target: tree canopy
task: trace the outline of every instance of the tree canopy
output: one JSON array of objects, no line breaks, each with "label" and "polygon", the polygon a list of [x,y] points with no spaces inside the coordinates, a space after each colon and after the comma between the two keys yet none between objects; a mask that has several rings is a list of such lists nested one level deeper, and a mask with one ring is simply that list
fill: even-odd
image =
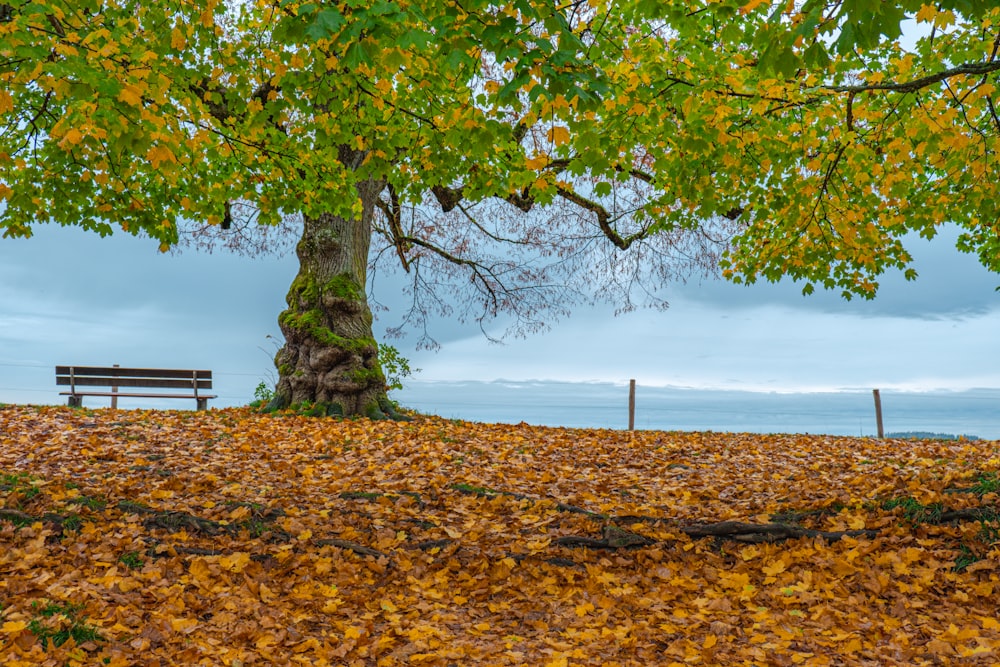
[{"label": "tree canopy", "polygon": [[[457,190],[469,201],[494,196],[546,203],[559,196],[586,200],[597,216],[627,174],[650,183],[655,191],[632,216],[646,220],[637,233],[694,225],[726,213],[744,218],[727,262],[730,275],[747,280],[790,274],[867,295],[879,270],[907,263],[897,237],[913,229],[929,236],[946,219],[966,227],[963,246],[997,269],[994,148],[999,124],[994,107],[998,9],[983,1],[865,3],[673,2],[441,2],[180,2],[14,2],[3,5],[0,161],[5,234],[26,234],[40,220],[82,225],[106,234],[117,226],[173,243],[179,217],[222,222],[226,202],[239,197],[255,202],[262,223],[292,212],[316,213],[358,206],[342,193],[352,180],[373,174],[388,179],[401,201],[420,201],[433,187]],[[362,171],[346,169],[336,152],[344,144],[364,151]],[[632,237],[609,222],[612,243],[626,246]]]},{"label": "tree canopy", "polygon": [[[40,221],[149,234],[169,248],[185,219],[228,227],[237,213],[256,223],[275,224],[290,215],[360,221],[405,268],[434,261],[470,276],[489,315],[517,307],[526,287],[547,285],[545,273],[476,255],[485,243],[498,242],[562,259],[571,255],[593,261],[588,285],[612,284],[607,297],[627,301],[634,284],[597,257],[629,256],[665,271],[715,265],[733,282],[790,279],[872,298],[882,272],[898,268],[915,277],[902,238],[914,232],[929,238],[946,221],[961,226],[960,249],[977,253],[986,267],[1000,271],[1000,176],[995,159],[1000,123],[995,103],[1000,8],[984,0],[771,3],[760,0],[662,1],[422,0],[326,3],[288,0],[140,2],[136,0],[23,1],[0,3],[0,223],[5,235],[26,235]],[[302,305],[317,290],[298,284]]]}]

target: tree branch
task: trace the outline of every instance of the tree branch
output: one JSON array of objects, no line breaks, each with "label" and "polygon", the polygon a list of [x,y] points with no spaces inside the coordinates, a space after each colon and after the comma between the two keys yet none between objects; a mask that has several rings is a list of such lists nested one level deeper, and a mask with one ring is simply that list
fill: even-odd
[{"label": "tree branch", "polygon": [[882,90],[892,92],[911,93],[956,76],[965,75],[981,75],[1000,70],[1000,61],[990,61],[978,63],[967,63],[950,68],[937,73],[906,82],[896,83],[863,84],[846,86],[823,86],[822,88],[833,92],[846,93],[856,93]]},{"label": "tree branch", "polygon": [[402,207],[397,193],[391,184],[387,186],[391,201],[387,202],[380,198],[376,199],[376,206],[382,211],[389,223],[390,236],[403,268],[409,274],[410,266],[406,256],[407,244],[402,240],[404,236],[401,225],[401,219]]},{"label": "tree branch", "polygon": [[385,104],[393,109],[430,126],[432,128],[436,130],[440,129],[433,119],[428,118],[412,111],[394,104],[375,94],[360,83],[356,84],[359,90],[373,99],[381,99]]},{"label": "tree branch", "polygon": [[647,233],[643,230],[623,238],[611,224],[611,217],[606,208],[600,204],[577,193],[562,187],[557,187],[557,193],[563,198],[593,213],[597,218],[598,226],[606,237],[617,247],[622,250],[626,250],[636,241],[646,237]]}]

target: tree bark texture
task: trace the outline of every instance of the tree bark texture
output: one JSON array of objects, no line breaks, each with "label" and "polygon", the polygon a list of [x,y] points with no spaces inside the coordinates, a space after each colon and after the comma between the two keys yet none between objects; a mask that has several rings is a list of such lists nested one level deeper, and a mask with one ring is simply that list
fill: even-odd
[{"label": "tree bark texture", "polygon": [[363,181],[356,186],[362,209],[359,217],[351,219],[329,214],[304,218],[302,237],[297,247],[300,268],[287,296],[288,308],[278,317],[285,344],[275,357],[279,378],[272,407],[277,408],[311,403],[327,414],[360,415],[382,417],[388,408],[384,376],[378,361],[378,346],[372,332],[372,317],[365,290],[372,217],[376,200],[383,186],[381,182]]}]

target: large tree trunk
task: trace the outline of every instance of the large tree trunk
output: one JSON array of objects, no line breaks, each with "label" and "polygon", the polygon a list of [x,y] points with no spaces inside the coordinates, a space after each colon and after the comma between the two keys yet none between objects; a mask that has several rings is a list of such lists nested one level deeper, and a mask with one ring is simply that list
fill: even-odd
[{"label": "large tree trunk", "polygon": [[372,317],[365,290],[372,217],[376,199],[383,186],[381,182],[363,181],[356,186],[363,209],[359,218],[350,219],[332,215],[305,217],[302,237],[297,247],[300,268],[287,296],[288,309],[279,316],[279,323],[286,342],[275,358],[279,376],[272,408],[300,405],[304,402],[315,404],[313,411],[317,413],[381,417],[392,410],[386,396],[385,379],[378,361],[378,346],[372,331]]}]

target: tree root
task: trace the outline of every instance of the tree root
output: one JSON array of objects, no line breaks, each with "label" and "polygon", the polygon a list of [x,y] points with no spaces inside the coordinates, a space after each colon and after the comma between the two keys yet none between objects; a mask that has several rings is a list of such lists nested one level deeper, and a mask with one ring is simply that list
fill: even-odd
[{"label": "tree root", "polygon": [[312,543],[318,546],[331,546],[350,551],[363,556],[370,556],[387,558],[387,555],[379,551],[352,541],[334,538],[314,539]]},{"label": "tree root", "polygon": [[[626,529],[636,524],[655,524],[666,530],[693,538],[711,538],[742,543],[775,543],[798,538],[820,539],[833,543],[846,537],[874,539],[881,533],[873,529],[827,531],[802,527],[794,522],[796,518],[820,516],[830,513],[829,509],[810,510],[773,515],[790,520],[753,523],[733,520],[693,524],[662,516],[630,515],[609,515],[549,499],[455,483],[450,489],[463,494],[486,498],[506,496],[533,504],[546,503],[560,512],[582,515],[600,523],[600,536],[564,535],[552,538],[550,545],[556,547],[613,550],[630,550],[672,543],[674,538],[658,539]],[[273,523],[285,513],[280,508],[266,507],[253,503],[232,503],[250,510],[243,520],[230,523],[200,517],[183,511],[154,509],[138,503],[123,500],[116,505],[121,512],[146,516],[142,524],[147,528],[212,537],[223,535],[248,537],[269,542],[293,543],[293,536]],[[910,521],[921,523],[942,524],[966,521],[997,521],[1000,514],[994,505],[951,510],[935,505],[935,512],[925,512]],[[0,520],[22,526],[43,522],[53,527],[53,538],[62,538],[68,517],[52,513],[36,516],[17,509],[0,508]],[[360,556],[388,560],[393,555],[353,541],[333,537],[310,539],[301,546],[331,546]],[[461,542],[447,538],[411,542],[402,548],[450,557],[462,546]],[[222,555],[217,549],[185,545],[169,546],[161,544],[157,538],[149,537],[157,546],[157,557],[169,553],[191,555]],[[395,500],[404,495],[417,497],[420,506],[425,505],[418,495],[401,492],[397,495],[378,493],[345,492],[339,497],[348,500],[389,497]],[[539,553],[508,555],[518,561],[530,558],[562,566],[578,566],[574,561],[557,557],[545,558]],[[438,524],[411,518],[404,519],[424,529],[434,529]],[[257,558],[264,559],[270,557],[261,553]]]}]

